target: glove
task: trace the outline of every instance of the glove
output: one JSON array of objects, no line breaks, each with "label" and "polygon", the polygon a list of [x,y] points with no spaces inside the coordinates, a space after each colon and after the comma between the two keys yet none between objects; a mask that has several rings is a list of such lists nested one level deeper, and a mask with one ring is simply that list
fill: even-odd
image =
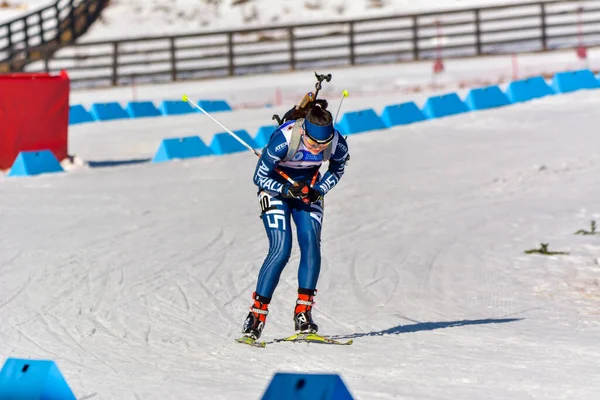
[{"label": "glove", "polygon": [[297,185],[291,185],[287,184],[282,187],[282,196],[286,198],[293,198],[302,200],[305,203],[312,203],[316,202],[322,198],[323,194],[319,191],[306,183],[302,182],[298,182]]},{"label": "glove", "polygon": [[305,198],[309,192],[310,187],[306,183],[298,181],[296,185],[285,184],[282,188],[282,196],[286,198],[290,198],[301,199]]},{"label": "glove", "polygon": [[323,196],[323,194],[315,188],[308,186],[308,194],[306,194],[304,199],[308,200],[309,203],[314,203],[320,200]]}]

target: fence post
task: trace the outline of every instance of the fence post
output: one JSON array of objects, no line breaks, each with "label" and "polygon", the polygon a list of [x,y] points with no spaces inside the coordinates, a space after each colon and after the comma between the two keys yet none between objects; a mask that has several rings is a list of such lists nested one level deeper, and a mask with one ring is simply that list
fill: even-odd
[{"label": "fence post", "polygon": [[290,66],[291,70],[295,70],[296,66],[295,54],[294,41],[294,34],[293,27],[292,27],[288,29],[289,41],[290,61]]},{"label": "fence post", "polygon": [[355,32],[354,33],[355,21],[351,21],[349,25],[349,36],[350,56],[350,63],[351,65],[355,65],[355,36],[354,38]]},{"label": "fence post", "polygon": [[83,20],[85,21],[83,25],[82,31],[86,29],[90,24],[90,6],[88,2],[87,4],[85,4],[83,11]]},{"label": "fence post", "polygon": [[228,70],[229,76],[233,76],[235,71],[234,60],[234,50],[233,45],[234,47],[233,38],[233,32],[228,32]]},{"label": "fence post", "polygon": [[118,46],[119,42],[113,42],[113,50],[112,81],[112,86],[117,86],[118,80],[118,50],[119,52]]},{"label": "fence post", "polygon": [[546,51],[547,49],[547,28],[546,11],[546,7],[545,3],[540,3],[540,7],[541,27],[541,38],[542,50]]},{"label": "fence post", "polygon": [[26,61],[29,57],[29,39],[28,28],[29,28],[27,20],[28,16],[26,16],[22,19],[23,23],[23,31],[25,47],[24,51],[25,53],[25,59]]},{"label": "fence post", "polygon": [[39,30],[40,38],[41,42],[39,43],[43,45],[45,43],[45,39],[44,34],[45,34],[43,24],[43,20],[42,11],[39,11],[37,15],[38,15]]},{"label": "fence post", "polygon": [[69,41],[74,41],[75,37],[76,37],[75,28],[76,28],[75,21],[75,11],[74,0],[70,0],[70,24],[69,24],[71,31],[71,40]]},{"label": "fence post", "polygon": [[171,71],[171,77],[172,81],[176,81],[177,79],[176,59],[175,38],[176,37],[170,37],[170,51]]},{"label": "fence post", "polygon": [[419,45],[418,20],[418,16],[414,15],[412,18],[413,23],[412,26],[413,35],[412,39],[413,43],[413,60],[418,60],[419,58]]},{"label": "fence post", "polygon": [[476,53],[478,56],[482,55],[481,31],[480,9],[476,9],[475,12],[475,24],[476,46]]},{"label": "fence post", "polygon": [[58,4],[58,0],[54,5],[55,16],[54,14],[55,19],[56,33],[57,31],[56,36],[57,44],[61,45],[62,41],[62,31],[60,25],[60,10]]},{"label": "fence post", "polygon": [[7,27],[7,33],[8,47],[9,59],[12,59],[13,55],[13,51],[12,32],[12,27],[11,29],[12,24],[8,22]]},{"label": "fence post", "polygon": [[47,74],[48,73],[50,72],[49,65],[49,56],[48,52],[44,51],[44,70]]}]

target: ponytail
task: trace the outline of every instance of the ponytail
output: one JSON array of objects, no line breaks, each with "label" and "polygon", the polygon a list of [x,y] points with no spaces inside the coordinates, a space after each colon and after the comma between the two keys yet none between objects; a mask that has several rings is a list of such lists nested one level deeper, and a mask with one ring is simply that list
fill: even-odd
[{"label": "ponytail", "polygon": [[331,125],[333,122],[333,118],[331,113],[327,109],[327,105],[328,105],[326,100],[316,100],[313,105],[309,109],[306,115],[306,120],[315,125],[324,126]]},{"label": "ponytail", "polygon": [[[327,111],[328,104],[327,100],[323,99],[317,99],[312,101],[311,101],[304,107],[298,109],[294,108],[284,115],[283,122],[291,120],[296,120],[302,118],[307,118],[308,114],[316,112],[316,113],[325,111],[325,112],[331,114]],[[318,110],[313,112],[316,107]]]}]

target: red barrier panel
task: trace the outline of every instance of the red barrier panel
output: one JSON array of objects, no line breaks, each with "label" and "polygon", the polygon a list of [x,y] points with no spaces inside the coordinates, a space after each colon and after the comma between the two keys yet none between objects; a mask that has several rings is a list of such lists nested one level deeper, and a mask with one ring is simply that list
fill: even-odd
[{"label": "red barrier panel", "polygon": [[70,81],[68,75],[63,71],[57,76],[44,73],[30,73],[4,74],[0,75],[0,170],[10,168],[19,152],[48,149],[61,161],[67,157],[68,145],[68,130]]}]

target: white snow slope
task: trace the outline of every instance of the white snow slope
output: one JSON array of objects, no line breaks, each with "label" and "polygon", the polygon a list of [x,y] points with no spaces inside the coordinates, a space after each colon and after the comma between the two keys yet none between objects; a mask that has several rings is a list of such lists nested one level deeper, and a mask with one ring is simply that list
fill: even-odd
[{"label": "white snow slope", "polygon": [[[67,173],[25,178],[0,178],[0,363],[7,357],[54,359],[79,399],[259,399],[276,371],[339,373],[356,399],[597,399],[600,392],[600,319],[600,236],[573,235],[600,218],[599,91],[583,91],[490,111],[473,113],[348,137],[352,157],[342,181],[327,197],[323,237],[323,263],[314,315],[323,333],[356,340],[351,347],[273,343],[261,350],[236,343],[267,247],[251,177],[257,159],[250,152],[159,164],[142,163],[105,168],[77,168]],[[89,161],[114,162],[151,157],[163,137],[197,134],[207,140],[221,129],[201,115],[80,125],[70,128],[70,151]],[[268,341],[293,331],[292,315],[297,286],[297,246],[274,295],[264,337]],[[253,129],[270,121],[271,109],[219,113],[218,118],[229,127]],[[569,255],[524,255],[524,250],[538,248],[541,242]],[[382,107],[362,98],[362,107]]]}]

